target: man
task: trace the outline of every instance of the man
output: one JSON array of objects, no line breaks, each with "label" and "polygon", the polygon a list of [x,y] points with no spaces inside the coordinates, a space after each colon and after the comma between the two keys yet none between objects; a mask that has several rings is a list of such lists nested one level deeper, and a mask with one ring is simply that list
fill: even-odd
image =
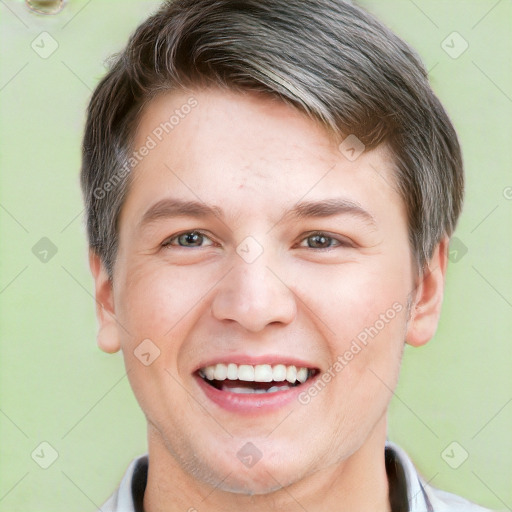
[{"label": "man", "polygon": [[82,183],[87,210],[91,270],[95,280],[100,347],[107,352],[122,350],[130,383],[148,422],[148,455],[135,460],[103,511],[352,511],[479,511],[485,509],[425,484],[402,449],[386,441],[386,411],[397,380],[404,343],[420,347],[434,336],[441,310],[449,240],[460,212],[463,194],[463,172],[459,144],[450,120],[429,86],[426,73],[412,49],[364,11],[340,0],[289,1],[269,0],[178,0],[167,3],[136,30],[128,45],[96,89],[90,103],[84,141]]}]

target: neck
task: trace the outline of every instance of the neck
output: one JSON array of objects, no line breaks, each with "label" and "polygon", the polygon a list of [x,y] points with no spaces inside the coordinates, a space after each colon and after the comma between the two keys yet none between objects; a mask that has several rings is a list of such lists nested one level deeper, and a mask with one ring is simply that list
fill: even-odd
[{"label": "neck", "polygon": [[201,510],[231,512],[259,512],[263,510],[277,510],[284,512],[306,511],[311,512],[366,512],[370,510],[377,512],[391,512],[388,495],[388,482],[385,466],[384,450],[386,434],[386,418],[383,417],[363,445],[349,457],[335,465],[323,468],[290,485],[267,494],[251,495],[237,494],[220,490],[195,478],[192,471],[188,471],[180,465],[166,447],[160,435],[152,426],[148,424],[149,467],[147,484],[144,499],[144,512],[197,512]]}]

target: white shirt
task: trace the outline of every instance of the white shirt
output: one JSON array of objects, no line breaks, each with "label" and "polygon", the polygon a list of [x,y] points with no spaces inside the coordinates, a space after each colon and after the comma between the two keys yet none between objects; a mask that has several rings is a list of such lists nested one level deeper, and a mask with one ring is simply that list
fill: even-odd
[{"label": "white shirt", "polygon": [[[390,488],[394,487],[393,491],[402,496],[402,500],[406,500],[408,504],[398,506],[399,512],[492,512],[455,495],[439,490],[427,484],[417,472],[412,462],[404,451],[394,443],[386,442],[386,466],[389,472],[388,464],[392,465],[397,471],[398,476],[389,482]],[[142,512],[142,503],[147,477],[148,457],[145,455],[132,461],[125,474],[118,489],[101,508],[100,512]],[[136,503],[140,504],[138,509]]]}]

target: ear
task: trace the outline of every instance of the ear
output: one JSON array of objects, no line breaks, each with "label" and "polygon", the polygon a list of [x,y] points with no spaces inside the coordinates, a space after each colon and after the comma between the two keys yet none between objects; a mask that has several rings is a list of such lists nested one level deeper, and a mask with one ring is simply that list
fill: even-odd
[{"label": "ear", "polygon": [[96,314],[99,324],[97,339],[98,346],[104,351],[108,353],[114,353],[120,350],[120,342],[117,323],[115,315],[113,291],[112,284],[104,265],[95,251],[89,250],[89,264],[94,279],[95,285]]},{"label": "ear", "polygon": [[426,344],[435,334],[439,321],[444,293],[444,288],[447,262],[449,238],[446,235],[436,247],[425,271],[423,275],[418,277],[418,281],[415,289],[412,295],[412,301],[409,321],[406,336],[406,342],[411,345],[417,347]]}]

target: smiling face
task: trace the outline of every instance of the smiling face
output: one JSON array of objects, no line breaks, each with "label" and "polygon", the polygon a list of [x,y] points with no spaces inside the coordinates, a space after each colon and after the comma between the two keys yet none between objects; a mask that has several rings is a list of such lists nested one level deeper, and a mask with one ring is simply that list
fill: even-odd
[{"label": "smiling face", "polygon": [[[120,242],[111,286],[97,258],[91,258],[101,309],[100,345],[109,352],[121,346],[132,388],[148,420],[150,455],[185,475],[236,492],[262,493],[347,462],[372,443],[377,453],[385,438],[385,414],[398,374],[405,336],[419,345],[433,333],[420,315],[409,318],[407,303],[415,285],[405,208],[394,186],[391,158],[383,147],[362,153],[356,160],[346,158],[320,126],[285,104],[265,97],[211,89],[162,94],[149,103],[138,126],[135,148],[143,147],[155,129],[193,96],[199,102],[138,164],[119,221]],[[439,286],[428,294],[439,296]],[[422,283],[416,292],[425,294]]]}]

